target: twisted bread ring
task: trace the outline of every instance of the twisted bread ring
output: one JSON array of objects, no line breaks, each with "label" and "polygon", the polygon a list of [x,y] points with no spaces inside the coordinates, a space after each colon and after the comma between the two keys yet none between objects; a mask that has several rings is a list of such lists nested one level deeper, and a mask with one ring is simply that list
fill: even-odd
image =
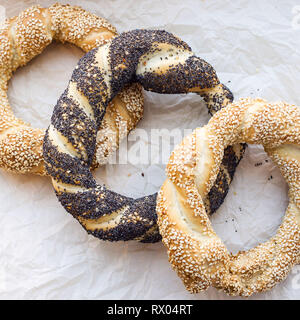
[{"label": "twisted bread ring", "polygon": [[[229,105],[213,116],[207,125],[197,129],[183,140],[174,150],[167,167],[167,178],[159,193],[157,205],[158,222],[163,241],[168,250],[169,260],[188,290],[195,293],[213,286],[231,295],[237,295],[248,296],[254,293],[268,290],[284,279],[294,265],[300,261],[300,107],[283,103],[270,103],[261,99],[242,99],[237,102]],[[203,202],[217,176],[224,150],[229,145],[246,142],[252,144],[262,144],[268,154],[280,169],[289,186],[289,202],[284,219],[276,235],[266,242],[246,252],[240,252],[235,255],[230,254],[221,240],[213,230]]]},{"label": "twisted bread ring", "polygon": [[[44,157],[47,171],[51,177],[58,198],[67,211],[73,215],[90,234],[105,240],[115,241],[122,240],[138,240],[144,242],[157,242],[160,238],[156,222],[156,194],[135,200],[113,192],[97,184],[89,169],[95,146],[95,133],[101,122],[107,103],[127,84],[137,80],[147,90],[163,93],[179,93],[196,92],[203,96],[211,113],[216,112],[233,99],[231,92],[220,83],[214,70],[207,62],[195,56],[186,43],[166,31],[134,30],[120,35],[104,46],[92,50],[83,57],[74,71],[68,86],[55,107],[50,126],[47,131],[44,142]],[[244,146],[237,145],[227,149],[217,183],[206,199],[207,210],[213,212],[222,203],[235,170],[244,150]],[[85,98],[86,104],[80,103]]]},{"label": "twisted bread ring", "polygon": [[[106,42],[117,34],[115,28],[109,24],[106,20],[88,12],[79,7],[66,5],[55,4],[46,9],[36,6],[27,9],[17,16],[7,20],[5,26],[0,32],[0,167],[16,172],[23,173],[29,172],[44,175],[45,171],[42,153],[42,145],[45,129],[33,129],[30,125],[15,117],[12,110],[7,97],[8,82],[15,70],[19,67],[24,65],[43,51],[45,47],[55,40],[62,42],[69,42],[79,47],[86,52]],[[133,128],[142,116],[143,104],[142,89],[140,85],[135,84],[131,87],[125,88],[112,102],[108,107],[108,111],[99,130],[100,138],[97,142],[97,149],[102,149],[98,153],[98,162],[94,158],[93,167],[105,163],[107,158],[114,150],[118,146],[119,140]],[[119,124],[122,120],[127,122],[127,127],[119,133]],[[101,138],[105,132],[105,139]]]}]

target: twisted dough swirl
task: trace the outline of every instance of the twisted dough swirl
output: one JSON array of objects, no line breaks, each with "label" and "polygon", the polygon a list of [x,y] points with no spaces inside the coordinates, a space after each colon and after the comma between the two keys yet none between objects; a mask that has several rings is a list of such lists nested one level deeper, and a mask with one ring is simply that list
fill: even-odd
[{"label": "twisted dough swirl", "polygon": [[[105,20],[76,6],[55,4],[46,9],[36,5],[27,9],[17,16],[7,20],[5,26],[0,32],[0,167],[14,172],[46,174],[42,153],[42,146],[45,130],[33,128],[20,119],[15,117],[7,97],[8,82],[15,70],[19,67],[24,65],[40,53],[54,40],[71,43],[79,47],[86,52],[105,43],[117,34],[116,29]],[[136,124],[142,116],[143,106],[143,99],[140,85],[135,84],[126,88],[108,105],[108,111],[99,130],[100,138],[97,142],[97,149],[101,148],[98,154],[98,163],[94,158],[93,167],[105,163],[108,156],[117,148],[120,138],[128,133]],[[119,121],[127,121],[127,128],[119,133]]]},{"label": "twisted dough swirl", "polygon": [[[220,83],[212,66],[195,55],[186,43],[166,31],[134,30],[120,35],[102,47],[92,50],[83,57],[74,71],[68,86],[55,107],[50,126],[47,131],[44,142],[44,157],[47,171],[51,177],[58,198],[67,211],[77,219],[88,232],[99,238],[112,241],[125,240],[138,240],[144,242],[157,242],[160,238],[156,222],[156,194],[134,200],[111,191],[96,183],[89,169],[95,150],[95,135],[109,102],[125,85],[137,80],[147,90],[163,93],[179,93],[196,92],[203,96],[211,113],[216,112],[233,99],[231,92]],[[213,212],[222,203],[235,170],[244,150],[244,146],[237,145],[227,149],[216,184],[206,199],[207,210]]]},{"label": "twisted dough swirl", "polygon": [[[167,167],[167,179],[160,190],[157,203],[158,222],[163,241],[168,250],[169,260],[188,290],[195,293],[213,286],[226,292],[231,295],[237,295],[248,296],[257,292],[268,290],[284,279],[295,264],[300,262],[300,107],[283,103],[269,103],[261,99],[243,99],[228,106],[213,116],[208,125],[197,129],[183,140],[174,150]],[[224,150],[227,146],[238,143],[262,144],[266,152],[278,166],[289,186],[289,203],[281,225],[276,234],[268,241],[248,251],[240,252],[235,255],[229,253],[222,241],[213,230],[203,202],[217,176]]]}]

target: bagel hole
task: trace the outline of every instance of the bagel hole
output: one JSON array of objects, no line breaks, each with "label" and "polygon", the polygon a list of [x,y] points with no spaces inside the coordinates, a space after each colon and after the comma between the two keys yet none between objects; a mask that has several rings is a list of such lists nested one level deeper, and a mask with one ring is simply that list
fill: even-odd
[{"label": "bagel hole", "polygon": [[[124,138],[123,143],[113,156],[117,160],[115,164],[106,164],[93,173],[98,183],[103,183],[109,188],[114,191],[130,197],[137,198],[158,192],[166,176],[164,171],[170,155],[174,148],[183,139],[185,130],[192,132],[195,128],[206,124],[210,117],[204,102],[201,97],[193,93],[165,95],[144,91],[144,113],[143,118],[137,125],[136,129],[129,134],[128,139]],[[127,163],[120,164],[120,155],[126,150],[129,157]],[[142,155],[142,160],[146,159],[146,163],[139,162],[139,151],[143,152],[145,148],[147,153]],[[166,147],[170,136],[170,148]]]},{"label": "bagel hole", "polygon": [[81,49],[69,43],[61,44],[63,43],[53,42],[41,53],[24,66],[17,69],[9,82],[8,91],[8,98],[15,115],[30,124],[35,128],[45,128],[49,125],[54,106],[60,96],[66,88],[74,68],[80,58],[84,53]]},{"label": "bagel hole", "polygon": [[221,206],[211,217],[212,226],[218,235],[233,254],[239,251],[248,250],[270,239],[276,232],[282,221],[288,202],[288,195],[287,197],[288,186],[278,168],[267,155],[262,146],[258,145],[248,145],[244,156],[236,170],[236,172],[224,202]]}]

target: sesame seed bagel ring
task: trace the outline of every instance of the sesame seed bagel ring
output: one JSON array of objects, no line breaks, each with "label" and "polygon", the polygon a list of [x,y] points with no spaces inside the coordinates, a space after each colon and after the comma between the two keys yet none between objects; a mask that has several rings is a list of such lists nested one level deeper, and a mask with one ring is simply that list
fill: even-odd
[{"label": "sesame seed bagel ring", "polygon": [[[86,52],[105,43],[117,34],[115,28],[109,24],[106,20],[88,12],[77,6],[55,4],[46,9],[36,6],[27,9],[15,17],[6,20],[5,26],[0,32],[0,167],[18,173],[28,173],[46,174],[42,152],[42,146],[45,130],[33,128],[22,120],[15,117],[7,97],[8,82],[17,68],[24,65],[40,53],[54,40],[72,43]],[[110,104],[99,131],[100,138],[97,142],[97,149],[101,147],[101,151],[98,152],[98,161],[94,158],[92,166],[95,167],[106,162],[107,157],[117,148],[120,139],[133,128],[142,116],[143,108],[143,102],[142,89],[140,85],[135,84],[132,86],[124,89]],[[119,133],[119,125],[120,121],[127,122],[127,126]],[[105,139],[101,136],[105,133]]]},{"label": "sesame seed bagel ring", "polygon": [[[283,103],[269,103],[265,100],[245,98],[229,105],[214,115],[206,126],[196,129],[192,134],[187,136],[174,150],[167,166],[167,178],[159,193],[157,203],[158,224],[164,243],[168,250],[169,260],[186,287],[190,292],[195,293],[212,286],[231,295],[249,296],[252,294],[270,289],[285,278],[293,266],[300,262],[300,107]],[[225,148],[236,143],[262,144],[267,153],[279,168],[289,187],[289,203],[281,225],[276,234],[269,240],[248,251],[244,251],[234,255],[229,253],[224,243],[214,232],[203,202],[217,176]]]},{"label": "sesame seed bagel ring", "polygon": [[[192,53],[190,46],[170,33],[160,30],[134,30],[122,34],[112,39],[108,44],[90,51],[80,60],[72,75],[69,85],[55,106],[50,125],[45,136],[44,145],[44,157],[47,171],[52,178],[52,182],[59,200],[67,211],[73,215],[89,233],[104,240],[116,241],[137,240],[144,242],[155,242],[161,240],[156,221],[156,194],[137,199],[128,198],[109,190],[105,187],[97,184],[89,169],[95,150],[95,134],[100,124],[107,105],[124,86],[136,81],[143,85],[144,89],[160,93],[181,93],[196,92],[203,96],[211,113],[215,113],[233,99],[231,92],[220,83],[212,66]],[[206,199],[207,210],[213,212],[222,203],[235,170],[244,150],[244,145],[237,145],[227,149],[217,183]],[[81,103],[84,98],[87,104]]]}]

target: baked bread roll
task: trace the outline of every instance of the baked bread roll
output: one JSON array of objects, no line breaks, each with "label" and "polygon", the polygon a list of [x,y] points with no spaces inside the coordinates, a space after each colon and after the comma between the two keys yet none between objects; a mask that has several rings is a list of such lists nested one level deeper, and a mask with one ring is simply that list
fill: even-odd
[{"label": "baked bread roll", "polygon": [[[231,295],[249,296],[255,293],[269,290],[286,277],[294,265],[299,263],[300,253],[300,107],[283,103],[270,103],[261,99],[246,99],[239,100],[216,113],[206,126],[196,129],[192,134],[185,137],[181,144],[176,147],[171,155],[167,169],[167,178],[159,193],[157,204],[158,223],[163,242],[167,248],[170,262],[188,290],[193,293],[197,293],[212,286]],[[267,153],[279,168],[289,187],[289,203],[281,225],[274,237],[250,250],[233,254],[228,251],[225,245],[213,229],[203,201],[214,183],[218,174],[225,147],[238,143],[262,144]]]},{"label": "baked bread roll", "polygon": [[[42,152],[42,146],[45,130],[33,128],[22,120],[15,117],[7,96],[8,82],[17,68],[26,64],[45,49],[53,40],[72,43],[86,52],[105,43],[117,34],[116,29],[106,20],[75,6],[55,4],[46,9],[36,6],[26,9],[17,16],[7,20],[4,27],[0,32],[0,167],[18,173],[29,173],[46,174]],[[141,119],[143,111],[143,99],[141,85],[134,84],[130,87],[125,87],[109,105],[102,124],[99,128],[99,136],[96,147],[102,149],[98,153],[98,161],[94,158],[92,166],[96,167],[106,162],[108,158],[118,146],[119,142],[137,123]],[[122,132],[118,124],[123,123]],[[106,139],[102,138],[103,133],[107,134]]]},{"label": "baked bread roll", "polygon": [[[45,136],[44,145],[44,157],[48,173],[52,178],[52,182],[59,200],[66,210],[74,216],[89,233],[101,239],[113,241],[138,240],[144,242],[155,242],[160,240],[156,220],[156,194],[140,198],[136,200],[116,193],[96,183],[89,168],[95,152],[96,133],[99,127],[108,104],[124,86],[136,81],[143,85],[144,89],[161,93],[180,93],[197,92],[205,98],[209,110],[212,114],[234,99],[229,89],[220,82],[212,66],[194,54],[189,46],[179,38],[163,30],[134,30],[122,34],[112,39],[108,44],[90,51],[80,61],[73,73],[68,86],[55,106],[50,125]],[[215,187],[206,199],[207,210],[213,211],[222,203],[236,167],[244,151],[244,145],[237,145],[228,149],[223,161],[223,169],[220,173]]]}]

